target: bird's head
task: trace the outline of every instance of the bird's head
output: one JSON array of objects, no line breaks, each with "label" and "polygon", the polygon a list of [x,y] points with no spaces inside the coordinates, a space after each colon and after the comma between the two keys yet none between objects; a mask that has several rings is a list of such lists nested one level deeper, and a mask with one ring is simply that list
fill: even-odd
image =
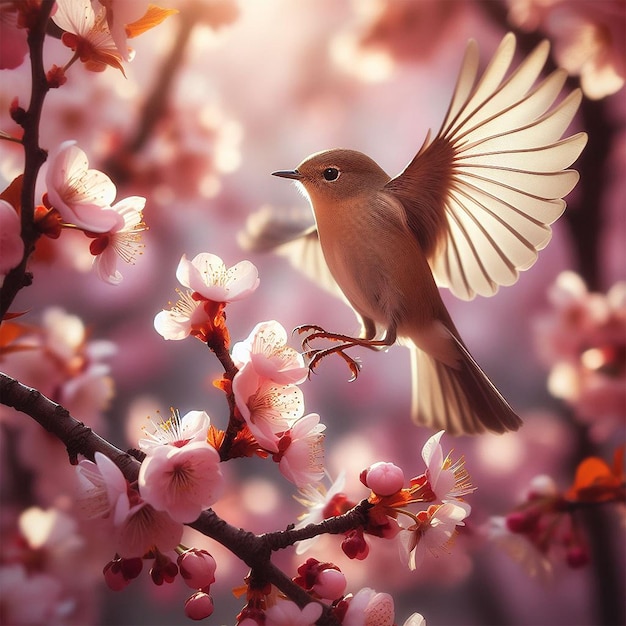
[{"label": "bird's head", "polygon": [[337,203],[364,194],[376,191],[389,181],[389,176],[369,157],[358,151],[343,149],[333,149],[317,153],[310,156],[300,163],[295,170],[291,170],[272,172],[275,176],[292,179],[299,183],[305,190],[313,205],[317,209],[329,203]]}]

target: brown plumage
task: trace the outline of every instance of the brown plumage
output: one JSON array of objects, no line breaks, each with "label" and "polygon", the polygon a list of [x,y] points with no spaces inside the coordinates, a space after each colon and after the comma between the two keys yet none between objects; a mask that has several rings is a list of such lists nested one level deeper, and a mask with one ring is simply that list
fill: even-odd
[{"label": "brown plumage", "polygon": [[550,225],[565,209],[563,198],[576,184],[579,174],[567,168],[576,160],[587,140],[583,133],[560,139],[579,106],[581,96],[577,90],[553,108],[566,76],[558,69],[535,86],[548,54],[548,42],[542,43],[505,79],[516,45],[512,34],[507,34],[481,78],[477,81],[478,51],[473,41],[468,46],[452,101],[439,134],[425,144],[401,174],[391,179],[372,159],[359,152],[341,149],[329,150],[309,156],[294,170],[274,173],[297,181],[304,188],[314,210],[316,230],[306,230],[302,239],[294,237],[289,248],[306,252],[318,245],[334,281],[363,322],[364,339],[376,346],[398,340],[411,348],[413,371],[413,417],[419,423],[457,433],[502,432],[519,428],[521,421],[473,359],[461,339],[440,297],[438,286],[446,286],[463,299],[495,294],[499,286],[515,283],[520,270],[528,269],[551,237]]}]

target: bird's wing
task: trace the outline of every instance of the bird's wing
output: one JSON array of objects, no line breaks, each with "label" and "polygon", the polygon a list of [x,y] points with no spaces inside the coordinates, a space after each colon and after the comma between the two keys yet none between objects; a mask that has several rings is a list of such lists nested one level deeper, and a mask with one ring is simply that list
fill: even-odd
[{"label": "bird's wing", "polygon": [[238,241],[244,249],[255,252],[273,251],[288,259],[292,265],[310,279],[326,290],[347,302],[342,292],[332,276],[325,261],[311,209],[295,209],[280,212],[267,205],[249,216],[244,229],[238,236]]},{"label": "bird's wing", "polygon": [[578,157],[587,142],[583,132],[561,140],[581,101],[581,90],[575,90],[554,107],[567,74],[560,68],[535,85],[548,56],[549,44],[545,40],[507,77],[515,50],[515,38],[510,32],[504,38],[482,76],[477,80],[479,59],[477,43],[469,41],[450,106],[440,131],[432,141],[426,140],[423,147],[402,173],[387,184],[385,189],[397,196],[406,209],[408,224],[427,255],[438,285],[449,287],[456,296],[468,300],[477,295],[492,296],[500,285],[513,285],[521,271],[533,266],[539,250],[546,246],[551,236],[550,226],[566,209],[563,197],[572,190],[579,178],[577,171],[567,169]]}]

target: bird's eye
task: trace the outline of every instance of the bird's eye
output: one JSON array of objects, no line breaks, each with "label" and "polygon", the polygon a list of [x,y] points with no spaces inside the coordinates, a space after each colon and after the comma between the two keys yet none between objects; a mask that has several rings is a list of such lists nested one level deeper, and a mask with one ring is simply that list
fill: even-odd
[{"label": "bird's eye", "polygon": [[332,167],[328,167],[330,168],[326,168],[323,172],[323,176],[326,181],[334,181],[338,179],[340,174],[340,171],[336,168]]}]

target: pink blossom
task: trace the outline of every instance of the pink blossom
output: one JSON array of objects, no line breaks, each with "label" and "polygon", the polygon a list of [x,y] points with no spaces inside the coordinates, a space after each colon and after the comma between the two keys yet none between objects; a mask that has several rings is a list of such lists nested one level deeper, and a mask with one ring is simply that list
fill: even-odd
[{"label": "pink blossom", "polygon": [[181,284],[195,292],[205,299],[215,302],[233,302],[245,298],[257,289],[259,282],[257,269],[251,262],[244,260],[229,268],[226,267],[221,258],[211,253],[199,253],[190,262],[184,254],[179,263],[176,274],[177,278]]},{"label": "pink blossom", "polygon": [[166,340],[181,340],[191,335],[195,329],[202,329],[212,322],[211,316],[208,313],[205,305],[206,301],[194,299],[192,290],[188,290],[184,292],[178,291],[180,299],[167,310],[160,311],[155,317],[154,322],[154,329]]},{"label": "pink blossom", "polygon": [[[345,486],[345,472],[342,471],[328,489],[322,484],[308,484],[300,488],[299,495],[295,496],[295,499],[308,509],[307,511],[299,517],[299,521],[295,527],[297,529],[302,528],[310,524],[315,524],[321,522],[325,517],[325,511],[334,499],[342,494]],[[301,541],[296,544],[296,554],[302,554],[312,547],[319,537],[315,537]]]},{"label": "pink blossom", "polygon": [[304,360],[301,354],[287,345],[287,334],[284,328],[276,321],[268,321],[257,324],[246,340],[235,344],[232,351],[232,357],[238,367],[242,367],[249,361],[258,375],[280,384],[302,383],[308,375],[308,369],[304,364]]},{"label": "pink blossom", "polygon": [[443,502],[459,500],[465,495],[472,493],[475,489],[471,484],[468,474],[464,466],[463,458],[453,464],[449,453],[444,459],[442,447],[439,442],[445,431],[440,431],[428,439],[422,450],[422,457],[427,467],[426,474],[431,488],[437,499]]},{"label": "pink blossom", "polygon": [[393,494],[402,489],[404,482],[404,473],[401,468],[392,463],[382,462],[377,462],[372,465],[362,473],[364,484],[379,496],[388,496]]},{"label": "pink blossom", "polygon": [[7,69],[14,69],[21,66],[28,51],[27,36],[26,29],[18,27],[18,15],[17,8],[14,3],[2,2],[0,5],[0,70]]},{"label": "pink blossom", "polygon": [[319,415],[312,413],[301,418],[295,424],[279,441],[279,452],[272,457],[279,462],[279,469],[284,476],[300,488],[311,483],[318,482],[324,476],[323,461],[323,442],[325,426],[319,423]]},{"label": "pink blossom", "polygon": [[487,537],[507,553],[511,558],[519,563],[528,575],[538,578],[543,581],[547,581],[551,578],[553,567],[551,562],[547,555],[541,551],[529,540],[525,534],[510,531],[505,517],[495,516],[490,519],[486,529]]},{"label": "pink blossom", "polygon": [[379,593],[370,588],[365,587],[360,590],[353,596],[350,599],[349,605],[342,622],[345,626],[358,624],[382,626],[393,626],[394,622],[395,609],[393,599],[388,593]]},{"label": "pink blossom", "polygon": [[189,443],[206,441],[207,434],[210,426],[210,417],[205,411],[191,410],[182,417],[177,409],[171,409],[171,417],[167,420],[162,420],[158,423],[152,422],[153,432],[148,432],[146,428],[143,429],[147,437],[139,440],[138,447],[147,453],[156,448],[165,445],[181,447]]},{"label": "pink blossom", "polygon": [[95,255],[93,265],[94,270],[100,279],[111,284],[119,284],[123,278],[117,267],[119,258],[132,265],[142,252],[144,245],[141,241],[141,233],[147,228],[143,222],[142,211],[145,205],[146,199],[138,196],[130,196],[112,205],[111,210],[117,213],[122,219],[122,223],[117,225],[107,232],[94,239],[90,247],[91,252]]},{"label": "pink blossom", "polygon": [[322,605],[316,602],[311,602],[301,609],[293,602],[289,600],[280,600],[265,611],[265,626],[313,626],[322,614]]},{"label": "pink blossom", "polygon": [[214,604],[211,597],[207,592],[199,591],[191,595],[185,603],[184,610],[186,616],[191,619],[197,621],[202,620],[210,616],[214,610]]},{"label": "pink blossom", "polygon": [[11,204],[5,201],[0,199],[0,286],[2,286],[4,276],[21,262],[24,251],[24,245],[21,236],[21,225],[19,216]]},{"label": "pink blossom", "polygon": [[104,70],[107,65],[114,67],[124,73],[121,60],[130,60],[131,56],[128,52],[120,54],[107,26],[105,9],[101,5],[96,14],[90,0],[56,0],[57,9],[52,18],[56,25],[65,32],[62,37],[62,42],[74,51],[76,55],[85,65],[86,69],[98,72]]},{"label": "pink blossom", "polygon": [[233,382],[233,390],[237,406],[255,439],[262,447],[271,452],[278,452],[278,436],[288,430],[304,413],[304,403],[302,391],[295,385],[283,385],[277,384],[271,380],[261,378],[254,369],[251,362],[244,365],[235,376]]},{"label": "pink blossom", "polygon": [[84,230],[95,233],[103,233],[122,228],[124,224],[123,216],[112,209],[111,204],[116,196],[116,187],[107,175],[97,170],[89,169],[87,155],[77,146],[75,141],[65,141],[51,155],[46,177],[48,197],[51,204],[61,215],[63,220]]},{"label": "pink blossom", "polygon": [[184,523],[194,521],[200,514],[202,510],[209,507],[219,499],[223,486],[223,479],[219,464],[220,460],[217,451],[207,442],[196,441],[180,447],[168,445],[159,446],[149,449],[148,454],[142,463],[139,475],[139,487],[142,497],[156,509],[162,511],[167,511],[174,520]]},{"label": "pink blossom", "polygon": [[124,518],[118,521],[118,553],[125,558],[143,557],[146,553],[156,547],[162,552],[172,551],[177,547],[181,540],[184,528],[182,524],[174,520],[165,511],[158,511],[141,499],[137,498],[137,503],[129,509]]},{"label": "pink blossom", "polygon": [[133,0],[131,3],[126,0],[107,0],[105,5],[106,11],[106,17],[111,36],[119,53],[121,54],[125,61],[130,61],[130,56],[127,41],[126,25],[135,22],[144,16],[148,8],[149,0]]},{"label": "pink blossom", "polygon": [[426,511],[419,513],[415,524],[399,534],[401,551],[411,570],[417,569],[422,563],[427,551],[435,555],[448,552],[448,548],[456,533],[456,526],[464,526],[463,520],[469,515],[471,508],[466,502],[448,502],[438,506],[432,506]]},{"label": "pink blossom", "polygon": [[130,507],[127,494],[128,484],[122,472],[113,461],[99,451],[94,454],[95,463],[88,460],[81,460],[76,468],[79,479],[78,496],[79,506],[84,516],[89,519],[114,515],[119,523],[128,512]]},{"label": "pink blossom", "polygon": [[2,621],[6,624],[49,624],[60,623],[63,610],[64,599],[62,595],[63,591],[60,581],[47,574],[38,573],[28,574],[23,565],[14,564],[0,566],[0,606],[2,606]]}]

